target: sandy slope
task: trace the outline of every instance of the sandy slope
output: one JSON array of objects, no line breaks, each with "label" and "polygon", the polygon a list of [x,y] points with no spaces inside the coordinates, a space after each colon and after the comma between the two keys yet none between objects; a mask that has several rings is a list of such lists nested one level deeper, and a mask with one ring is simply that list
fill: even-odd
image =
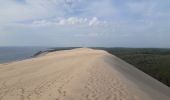
[{"label": "sandy slope", "polygon": [[168,87],[157,81],[123,61],[112,55],[104,51],[88,49],[86,48],[82,48],[78,49],[54,52],[42,55],[36,58],[34,58],[7,64],[0,64],[0,100],[170,100],[170,90]]}]

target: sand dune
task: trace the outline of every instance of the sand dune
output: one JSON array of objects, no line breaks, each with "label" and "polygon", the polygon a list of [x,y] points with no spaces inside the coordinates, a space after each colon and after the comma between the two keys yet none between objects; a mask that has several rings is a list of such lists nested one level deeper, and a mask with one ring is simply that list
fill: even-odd
[{"label": "sand dune", "polygon": [[85,48],[78,48],[80,49],[67,50],[48,53],[42,55],[37,57],[21,61],[14,62],[0,65],[0,100],[170,100],[170,89],[166,86],[147,75],[130,65],[116,57],[104,51],[100,50],[96,50]]}]

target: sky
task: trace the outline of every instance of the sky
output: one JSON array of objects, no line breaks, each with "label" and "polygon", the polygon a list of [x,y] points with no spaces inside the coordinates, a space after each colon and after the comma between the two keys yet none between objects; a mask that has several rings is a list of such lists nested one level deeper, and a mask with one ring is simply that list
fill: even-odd
[{"label": "sky", "polygon": [[143,47],[151,47],[170,48],[170,0],[0,0],[0,46],[44,46],[67,47],[77,46],[84,47]]}]

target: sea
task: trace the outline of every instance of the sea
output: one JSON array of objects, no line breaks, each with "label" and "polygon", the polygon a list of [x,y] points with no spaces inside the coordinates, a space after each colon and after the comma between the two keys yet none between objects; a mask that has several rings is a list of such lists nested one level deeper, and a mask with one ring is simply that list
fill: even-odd
[{"label": "sea", "polygon": [[44,51],[49,49],[49,47],[0,47],[0,64],[2,63],[6,63],[20,60],[27,59],[31,57],[35,54],[40,51]]}]

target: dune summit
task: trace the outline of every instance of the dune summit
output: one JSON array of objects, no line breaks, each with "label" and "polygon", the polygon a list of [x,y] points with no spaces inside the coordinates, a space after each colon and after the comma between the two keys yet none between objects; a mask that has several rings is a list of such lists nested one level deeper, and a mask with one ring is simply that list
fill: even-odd
[{"label": "dune summit", "polygon": [[0,100],[170,100],[170,88],[147,75],[125,62],[114,56],[104,51],[100,50],[96,50],[85,48],[78,48],[80,49],[67,50],[59,51],[43,54],[37,57],[21,61],[14,62],[0,65]]}]

